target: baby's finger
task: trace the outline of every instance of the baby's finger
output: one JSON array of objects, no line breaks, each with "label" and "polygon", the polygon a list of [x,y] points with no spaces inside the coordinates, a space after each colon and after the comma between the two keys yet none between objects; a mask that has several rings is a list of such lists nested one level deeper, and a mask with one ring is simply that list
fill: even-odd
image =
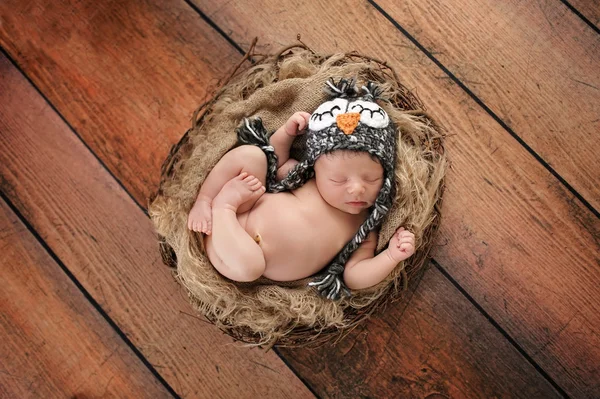
[{"label": "baby's finger", "polygon": [[298,127],[298,131],[303,130],[306,126],[306,120],[300,115],[298,115],[296,119],[296,120]]},{"label": "baby's finger", "polygon": [[402,243],[400,246],[400,250],[404,252],[406,252],[412,249],[412,245],[408,243]]}]

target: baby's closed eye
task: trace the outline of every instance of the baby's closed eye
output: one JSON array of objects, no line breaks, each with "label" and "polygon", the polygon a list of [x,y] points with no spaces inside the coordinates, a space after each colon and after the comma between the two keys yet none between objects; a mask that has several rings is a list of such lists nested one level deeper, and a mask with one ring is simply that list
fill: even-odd
[{"label": "baby's closed eye", "polygon": [[[367,183],[373,184],[378,182],[383,178],[379,177],[366,177],[361,179],[363,181]],[[329,178],[329,180],[335,183],[344,183],[348,181],[348,179],[349,178],[336,176],[334,177]]]}]

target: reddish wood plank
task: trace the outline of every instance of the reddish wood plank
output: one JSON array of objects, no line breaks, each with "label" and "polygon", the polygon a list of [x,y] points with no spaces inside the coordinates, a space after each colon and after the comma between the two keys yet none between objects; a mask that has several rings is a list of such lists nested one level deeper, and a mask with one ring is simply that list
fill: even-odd
[{"label": "reddish wood plank", "polygon": [[142,363],[43,249],[5,202],[0,198],[0,268],[2,272],[2,289],[0,295],[0,398],[95,397],[112,397],[161,398],[172,397],[169,393]]},{"label": "reddish wood plank", "polygon": [[158,184],[160,166],[170,148],[191,125],[190,119],[194,108],[205,100],[205,96],[238,60],[240,55],[181,0],[165,2],[159,0],[129,1],[30,1],[8,0],[0,2],[0,43],[15,59],[47,97],[112,171],[118,171],[119,178],[130,182],[129,191],[142,205]]},{"label": "reddish wood plank", "polygon": [[[454,167],[448,175],[440,242],[434,256],[453,277],[568,394],[577,397],[600,396],[597,365],[600,361],[600,337],[595,326],[600,325],[600,272],[598,265],[600,227],[598,220],[487,114],[369,4],[351,1],[335,4],[315,3],[301,7],[265,0],[248,9],[242,2],[212,2],[196,0],[196,4],[238,42],[247,42],[252,36],[261,36],[263,43],[281,44],[293,42],[297,33],[302,33],[302,40],[319,52],[359,50],[364,53],[388,61],[399,72],[404,83],[415,89],[429,109],[449,130],[448,150]],[[401,341],[392,339],[392,346],[404,346]],[[564,334],[566,328],[575,328],[574,334]],[[344,10],[343,18],[338,17],[340,8]]]},{"label": "reddish wood plank", "polygon": [[342,398],[373,397],[378,398],[425,398],[429,397],[460,398],[500,398],[504,397],[551,398],[560,396],[476,309],[448,281],[437,269],[433,267],[426,271],[412,297],[388,308],[382,316],[374,318],[362,328],[358,328],[335,347],[309,351],[282,349],[282,353],[291,360],[292,364],[323,397]]},{"label": "reddish wood plank", "polygon": [[396,2],[389,0],[381,0],[377,3],[408,31],[457,77],[597,210],[600,210],[600,159],[596,150],[600,142],[600,36],[562,3],[556,0],[542,0],[534,2],[483,0],[460,0]]},{"label": "reddish wood plank", "polygon": [[568,2],[587,19],[593,24],[600,29],[600,3],[596,0],[569,0]]},{"label": "reddish wood plank", "polygon": [[309,391],[275,354],[231,346],[231,339],[199,317],[190,316],[193,311],[185,295],[161,262],[153,226],[144,214],[47,104],[4,57],[0,57],[0,188],[18,208],[67,267],[174,389],[183,397],[239,397],[242,393],[248,397],[276,396],[281,397],[312,397]]}]

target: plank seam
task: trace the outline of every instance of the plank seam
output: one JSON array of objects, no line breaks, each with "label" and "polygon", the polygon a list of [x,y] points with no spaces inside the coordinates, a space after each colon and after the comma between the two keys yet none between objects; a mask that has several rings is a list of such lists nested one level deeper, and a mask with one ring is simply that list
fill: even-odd
[{"label": "plank seam", "polygon": [[600,34],[600,29],[597,27],[589,20],[579,11],[567,1],[565,0],[559,0],[568,8],[588,25],[597,33]]},{"label": "plank seam", "polygon": [[54,260],[73,283],[96,310],[113,329],[124,342],[157,379],[167,390],[174,398],[181,398],[137,348],[129,339],[126,335],[103,309],[88,291],[83,286],[73,274],[28,221],[2,190],[0,190],[0,197],[17,216],[47,253]]},{"label": "plank seam", "polygon": [[298,378],[317,399],[321,399],[322,398],[318,394],[307,381],[303,378],[286,358],[282,355],[277,347],[272,348],[274,352],[290,370]]},{"label": "plank seam", "polygon": [[600,213],[560,175],[538,154],[519,136],[478,97],[472,91],[435,57],[419,42],[405,29],[373,0],[366,0],[379,12],[396,28],[405,36],[420,50],[454,82],[464,91],[481,107],[524,148],[565,187],[587,208],[600,220]]},{"label": "plank seam", "polygon": [[0,51],[13,65],[19,72],[37,92],[44,100],[48,105],[59,117],[67,126],[70,130],[81,142],[85,147],[125,192],[145,215],[149,217],[148,211],[140,204],[126,188],[119,178],[115,175],[111,171],[101,158],[99,158],[82,137],[78,133],[75,129],[58,110],[38,87],[11,56],[6,49],[4,49],[0,44]]},{"label": "plank seam", "polygon": [[190,0],[184,0],[206,23],[216,31],[229,43],[239,52],[243,55],[245,54],[245,51],[230,37],[209,17],[203,12],[199,8],[199,7]]},{"label": "plank seam", "polygon": [[541,366],[537,364],[529,354],[497,323],[483,308],[474,298],[470,296],[450,274],[435,260],[431,258],[431,261],[435,266],[454,286],[458,290],[462,293],[465,297],[488,321],[491,324],[499,331],[508,342],[514,346],[517,350],[534,368],[538,372],[565,398],[570,398],[567,394],[544,370]]}]

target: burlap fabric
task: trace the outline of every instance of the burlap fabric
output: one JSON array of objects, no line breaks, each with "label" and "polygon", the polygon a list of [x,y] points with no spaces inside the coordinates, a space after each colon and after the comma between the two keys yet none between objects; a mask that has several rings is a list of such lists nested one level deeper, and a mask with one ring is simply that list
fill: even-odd
[{"label": "burlap fabric", "polygon": [[[237,73],[202,109],[200,118],[195,116],[193,126],[173,150],[163,165],[161,187],[151,200],[149,212],[161,239],[161,249],[165,263],[176,268],[175,277],[186,288],[192,302],[202,314],[234,338],[251,344],[292,346],[316,344],[340,336],[401,293],[408,281],[424,264],[439,222],[439,211],[446,163],[441,130],[425,113],[419,100],[400,84],[394,72],[383,63],[355,54],[318,55],[298,45],[274,56],[266,57],[244,71]],[[202,183],[209,172],[223,155],[237,144],[235,131],[244,117],[260,116],[268,130],[275,131],[296,111],[311,112],[327,98],[323,90],[329,77],[357,77],[359,82],[375,81],[381,85],[389,101],[380,103],[397,126],[399,135],[396,165],[396,195],[394,203],[379,233],[378,251],[384,249],[395,230],[401,225],[415,233],[417,253],[406,261],[398,265],[386,280],[372,288],[352,292],[352,297],[338,301],[327,300],[306,285],[310,279],[288,283],[278,283],[263,278],[251,283],[236,283],[221,276],[206,259],[201,237],[187,229],[187,217]],[[301,136],[293,145],[292,157],[303,159],[303,141]]]}]

